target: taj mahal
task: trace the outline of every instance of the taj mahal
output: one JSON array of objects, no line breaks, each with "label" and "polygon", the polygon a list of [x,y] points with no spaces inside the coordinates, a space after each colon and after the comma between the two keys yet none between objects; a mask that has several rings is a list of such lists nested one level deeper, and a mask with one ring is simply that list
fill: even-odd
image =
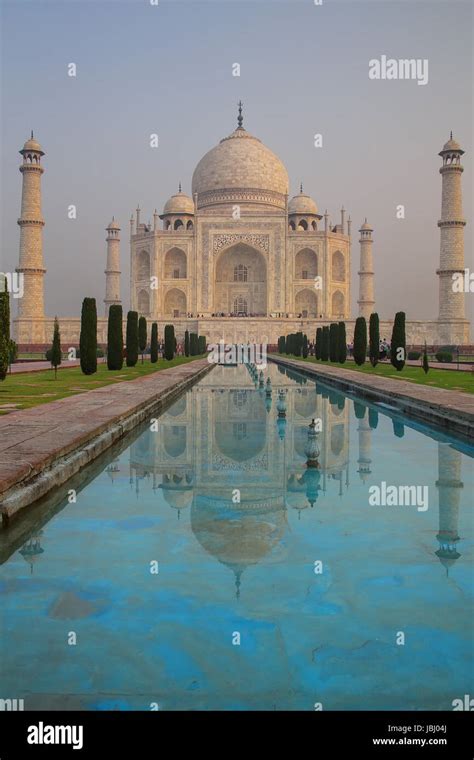
[{"label": "taj mahal", "polygon": [[[162,336],[165,323],[173,322],[178,338],[182,338],[186,329],[206,336],[209,342],[276,344],[279,336],[302,330],[313,340],[317,326],[344,319],[350,337],[355,317],[351,313],[351,251],[354,234],[350,217],[342,207],[334,224],[327,211],[321,213],[314,199],[301,188],[293,198],[289,196],[290,179],[284,164],[266,145],[243,126],[242,106],[240,102],[236,129],[205,154],[195,167],[189,196],[180,187],[165,204],[160,215],[155,208],[153,222],[143,223],[140,207],[129,219],[130,273],[130,307],[151,322],[156,321]],[[414,321],[407,315],[407,340],[409,344],[469,344],[469,323],[465,316],[465,293],[452,291],[453,275],[464,272],[464,221],[462,209],[461,158],[464,152],[452,135],[440,151],[442,184],[439,267],[439,312],[433,321]],[[45,316],[44,295],[47,255],[43,257],[41,197],[42,160],[45,153],[33,134],[20,151],[23,159],[20,169],[23,179],[20,225],[20,252],[17,273],[23,276],[24,290],[14,322],[14,337],[21,350],[42,350],[52,342],[53,318]],[[105,344],[109,306],[122,303],[123,283],[121,279],[121,225],[114,217],[106,227],[105,292],[103,311],[98,320],[98,342]],[[367,218],[359,224],[358,314],[367,318],[376,310],[373,229]],[[59,318],[63,345],[78,346],[80,326],[78,315]],[[390,335],[392,321],[381,322],[381,331]]]}]

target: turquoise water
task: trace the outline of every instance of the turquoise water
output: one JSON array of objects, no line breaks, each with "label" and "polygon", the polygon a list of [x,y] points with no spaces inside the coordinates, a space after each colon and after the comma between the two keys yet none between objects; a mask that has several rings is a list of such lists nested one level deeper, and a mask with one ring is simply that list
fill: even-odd
[{"label": "turquoise water", "polygon": [[[473,452],[466,444],[379,407],[359,402],[270,364],[263,379],[272,378],[271,398],[257,388],[246,366],[216,368],[175,403],[153,425],[147,424],[46,500],[1,535],[2,649],[0,698],[24,698],[26,709],[227,709],[339,709],[451,710],[453,700],[473,693],[473,532],[472,528]],[[427,487],[427,509],[420,505],[378,506],[369,503],[369,487],[382,484]],[[308,425],[313,417],[319,420],[317,467],[307,468]],[[277,418],[278,389],[285,389],[286,418]],[[76,489],[77,502],[68,503],[68,490]]]}]

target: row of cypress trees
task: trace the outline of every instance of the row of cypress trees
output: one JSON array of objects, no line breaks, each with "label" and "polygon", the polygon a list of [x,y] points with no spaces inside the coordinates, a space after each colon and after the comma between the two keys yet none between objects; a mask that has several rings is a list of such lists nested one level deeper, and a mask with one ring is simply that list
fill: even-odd
[{"label": "row of cypress trees", "polygon": [[342,322],[332,323],[328,326],[321,327],[317,328],[315,346],[315,356],[317,360],[336,362],[343,363],[346,361],[347,352],[346,341],[346,331],[345,322],[341,321]]},{"label": "row of cypress trees", "polygon": [[309,345],[307,335],[301,332],[289,334],[288,336],[281,336],[278,340],[278,347],[279,353],[284,353],[302,357],[305,358],[308,356]]},{"label": "row of cypress trees", "polygon": [[[371,365],[375,367],[379,361],[380,339],[379,317],[377,313],[371,313],[369,321],[369,339],[367,340],[367,325],[364,317],[358,317],[356,320],[354,336],[353,354],[355,363],[360,366],[365,363],[367,354],[367,343],[368,341],[368,354]],[[406,317],[405,312],[397,312],[395,316],[392,331],[390,353],[390,359],[391,363],[397,371],[401,371],[405,365],[406,355],[406,329],[405,325]]]},{"label": "row of cypress trees", "polygon": [[[82,372],[88,376],[97,372],[97,311],[95,298],[84,298],[81,311],[80,364]],[[109,308],[107,338],[107,366],[109,370],[121,370],[123,366],[123,312],[121,304],[114,304]],[[127,315],[126,332],[126,366],[131,367],[137,365],[139,353],[141,353],[143,363],[148,338],[147,329],[147,322],[144,316],[139,317],[137,311],[129,311]],[[185,354],[194,356],[205,352],[207,338],[185,331]],[[167,360],[172,360],[176,353],[177,343],[175,335],[174,325],[166,325],[164,332],[164,355]],[[61,362],[61,349],[59,325],[55,318],[53,341],[51,351],[51,362],[56,371]],[[151,329],[150,352],[150,361],[155,364],[158,360],[158,327],[155,321]],[[0,300],[0,317],[1,312],[5,299]],[[0,355],[2,347],[2,332],[0,336]],[[0,357],[0,371],[2,366]]]},{"label": "row of cypress trees", "polygon": [[187,329],[185,332],[185,340],[184,344],[185,356],[195,356],[204,354],[206,350],[206,336],[200,336],[196,333],[190,333]]},{"label": "row of cypress trees", "polygon": [[[370,362],[374,368],[379,361],[380,341],[380,334],[379,317],[377,313],[371,313],[369,323],[369,333],[367,337],[367,325],[364,317],[357,317],[355,324],[353,347],[353,357],[356,364],[360,366],[364,364],[368,353]],[[345,363],[347,355],[346,327],[344,322],[340,322],[317,328],[315,346],[315,356],[317,360]],[[390,356],[392,365],[400,372],[405,365],[406,349],[405,312],[396,312],[392,332]],[[298,333],[279,337],[278,342],[278,352],[307,357],[307,338],[306,341],[306,356],[303,351],[303,333]],[[424,366],[428,363],[424,356]]]}]

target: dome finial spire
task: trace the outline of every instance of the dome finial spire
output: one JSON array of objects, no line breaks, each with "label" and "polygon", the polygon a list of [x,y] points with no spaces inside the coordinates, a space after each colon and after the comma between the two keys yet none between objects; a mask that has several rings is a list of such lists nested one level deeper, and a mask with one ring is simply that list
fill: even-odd
[{"label": "dome finial spire", "polygon": [[179,182],[179,190],[178,190],[180,194],[182,191],[182,189],[181,182]]},{"label": "dome finial spire", "polygon": [[243,104],[241,100],[239,100],[238,107],[238,120],[237,118],[238,124],[238,128],[242,128],[243,127],[243,123],[242,108]]},{"label": "dome finial spire", "polygon": [[303,184],[304,183],[300,182],[300,192],[302,195],[303,191]]},{"label": "dome finial spire", "polygon": [[453,134],[451,129],[450,133],[450,137],[451,141],[453,138]]},{"label": "dome finial spire", "polygon": [[31,130],[31,138],[29,139],[33,139],[34,137],[33,130]]}]

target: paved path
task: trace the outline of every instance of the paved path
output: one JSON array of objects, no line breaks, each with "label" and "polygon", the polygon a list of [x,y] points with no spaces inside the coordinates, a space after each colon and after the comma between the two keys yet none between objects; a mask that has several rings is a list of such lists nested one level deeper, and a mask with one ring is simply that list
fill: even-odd
[{"label": "paved path", "polygon": [[[46,361],[33,361],[14,363],[11,367],[12,374],[49,370],[52,371],[51,362],[44,360]],[[80,359],[74,360],[63,360],[63,363],[58,368],[58,370],[80,366]],[[105,363],[105,358],[98,358],[98,363]]]},{"label": "paved path", "polygon": [[135,380],[107,386],[29,409],[17,411],[0,417],[0,507],[4,521],[17,511],[45,494],[55,486],[65,481],[148,416],[152,411],[158,412],[165,402],[178,395],[213,366],[205,358],[154,373]]},{"label": "paved path", "polygon": [[366,375],[354,370],[288,359],[274,355],[268,358],[277,363],[288,366],[310,375],[318,376],[322,379],[326,378],[342,390],[357,393],[369,399],[392,404],[403,412],[420,418],[426,422],[443,427],[470,437],[474,437],[474,394],[444,389],[376,375]]}]

